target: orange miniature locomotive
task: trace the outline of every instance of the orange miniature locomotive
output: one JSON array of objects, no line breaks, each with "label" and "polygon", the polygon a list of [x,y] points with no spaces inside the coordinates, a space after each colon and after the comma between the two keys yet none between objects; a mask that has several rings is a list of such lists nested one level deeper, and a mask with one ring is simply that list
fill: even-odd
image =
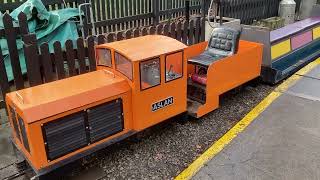
[{"label": "orange miniature locomotive", "polygon": [[220,31],[216,30],[210,41],[188,47],[175,39],[158,35],[151,35],[96,46],[97,71],[21,90],[7,94],[6,99],[10,122],[13,132],[13,141],[15,145],[38,175],[44,174],[66,164],[123,139],[135,133],[180,114],[187,112],[196,117],[200,117],[217,108],[219,104],[219,95],[259,76],[262,56],[262,45],[256,43],[244,41],[238,41],[237,34],[232,31]]}]

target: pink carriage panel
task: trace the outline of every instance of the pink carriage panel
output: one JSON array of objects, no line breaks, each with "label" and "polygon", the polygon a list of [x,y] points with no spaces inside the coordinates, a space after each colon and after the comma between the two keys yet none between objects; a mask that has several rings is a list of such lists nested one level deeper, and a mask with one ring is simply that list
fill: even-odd
[{"label": "pink carriage panel", "polygon": [[291,40],[292,50],[296,49],[303,46],[312,41],[313,37],[312,39],[312,31],[309,31],[305,32],[296,36],[292,37]]}]

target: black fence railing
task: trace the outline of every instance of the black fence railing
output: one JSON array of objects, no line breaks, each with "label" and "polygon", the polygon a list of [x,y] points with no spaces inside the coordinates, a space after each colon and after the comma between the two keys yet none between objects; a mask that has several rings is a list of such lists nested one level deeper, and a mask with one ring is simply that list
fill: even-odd
[{"label": "black fence railing", "polygon": [[[180,17],[188,17],[192,15],[205,15],[207,11],[211,0],[90,0],[41,0],[49,10],[63,9],[61,8],[71,7],[78,8],[81,3],[91,2],[92,6],[92,12],[88,6],[82,6],[86,16],[84,22],[84,32],[86,36],[92,34],[92,23],[94,23],[97,34],[122,31],[139,27],[149,26],[176,19]],[[224,0],[222,4],[222,11],[224,16],[228,17],[241,19],[242,24],[251,24],[254,20],[258,20],[279,15],[278,14],[279,0]],[[11,11],[20,5],[26,0],[8,0],[3,4],[4,0],[0,0],[0,10],[2,13]],[[93,14],[93,19],[90,18],[90,13]]]},{"label": "black fence railing", "polygon": [[[77,8],[80,1],[83,1],[81,0],[42,0],[43,4],[45,5],[48,10],[53,10],[62,9],[68,7],[72,7]],[[0,0],[0,12],[4,14],[6,12],[11,12],[25,2],[27,0]]]},{"label": "black fence railing", "polygon": [[[188,3],[190,11],[186,12],[186,4],[187,4],[185,0],[92,0],[93,20],[97,34],[101,34],[111,32],[123,31],[129,29],[141,27],[145,27],[169,21],[169,22],[173,19],[184,16],[188,13],[188,16],[196,14],[200,14],[201,10],[201,4],[202,0],[193,0]],[[91,34],[92,23],[90,18],[86,18],[84,26],[86,36]],[[87,9],[83,9],[83,11],[88,12],[88,6]]]},{"label": "black fence railing", "polygon": [[[271,17],[277,16],[278,12],[279,4],[281,0],[223,0],[221,4],[222,12],[222,16],[227,17],[240,19],[242,24],[252,24],[254,20],[259,20]],[[205,8],[206,6],[205,12],[208,8],[211,0],[207,0],[206,3]]]},{"label": "black fence railing", "polygon": [[[187,15],[188,16],[201,13],[201,2],[206,2],[202,0],[191,0],[187,2],[186,0],[42,0],[43,4],[47,7],[48,10],[53,10],[62,9],[68,7],[78,8],[80,4],[91,2],[92,8],[91,10],[88,6],[82,6],[82,10],[86,16],[83,23],[85,36],[92,34],[92,23],[94,23],[97,34],[122,31],[129,29],[154,25]],[[16,1],[8,0],[4,4],[4,0],[0,0],[0,11],[3,13],[12,11],[27,0],[14,0]],[[90,13],[93,13],[93,19],[90,18]],[[189,11],[185,11],[187,4]]]}]

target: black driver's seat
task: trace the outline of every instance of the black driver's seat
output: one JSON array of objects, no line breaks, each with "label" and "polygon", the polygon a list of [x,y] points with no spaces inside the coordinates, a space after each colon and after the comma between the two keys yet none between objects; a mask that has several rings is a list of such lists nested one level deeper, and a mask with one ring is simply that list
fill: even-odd
[{"label": "black driver's seat", "polygon": [[194,64],[200,65],[208,67],[211,63],[227,56],[231,56],[236,53],[237,53],[239,42],[240,35],[240,31],[233,29],[225,27],[220,27],[222,28],[215,28],[212,32],[212,34],[208,44],[207,48],[203,53],[198,56],[193,57],[188,60],[189,63]]}]

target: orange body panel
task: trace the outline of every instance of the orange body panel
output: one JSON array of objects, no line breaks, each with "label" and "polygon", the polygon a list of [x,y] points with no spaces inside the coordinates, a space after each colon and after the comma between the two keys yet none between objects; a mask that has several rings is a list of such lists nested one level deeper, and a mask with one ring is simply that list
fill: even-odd
[{"label": "orange body panel", "polygon": [[[134,130],[140,131],[174,116],[181,113],[186,112],[187,108],[187,87],[186,83],[187,79],[187,65],[185,57],[183,62],[184,74],[181,78],[169,82],[165,82],[165,55],[161,55],[160,58],[161,80],[161,84],[155,87],[150,88],[145,90],[140,90],[139,80],[136,78],[138,86],[132,91],[132,98],[133,106],[132,104],[134,123]],[[169,97],[174,97],[174,103],[166,108],[159,109],[159,110],[155,112],[151,112],[152,104],[168,98]],[[139,63],[135,63],[136,70],[139,66]],[[139,77],[139,74],[135,74],[135,77]]]},{"label": "orange body panel", "polygon": [[[205,42],[203,42],[193,45],[189,46],[185,51],[185,54],[187,58],[188,59],[192,57],[197,56],[202,53],[204,52],[207,47],[208,43],[206,40]],[[195,66],[191,64],[186,65],[188,66],[188,77],[192,77],[191,76],[195,71]]]},{"label": "orange body panel", "polygon": [[[226,92],[239,86],[251,80],[260,76],[263,49],[263,45],[257,43],[246,41],[240,41],[239,46],[239,50],[235,55],[221,59],[211,64],[208,69],[207,75],[206,98],[206,103],[199,107],[196,116],[201,117],[206,114],[218,108],[219,106],[219,96]],[[205,50],[206,43],[202,43],[189,47],[186,51],[189,57],[197,55],[201,53]],[[189,64],[189,69],[188,73],[190,74],[194,73],[194,66]]]}]

